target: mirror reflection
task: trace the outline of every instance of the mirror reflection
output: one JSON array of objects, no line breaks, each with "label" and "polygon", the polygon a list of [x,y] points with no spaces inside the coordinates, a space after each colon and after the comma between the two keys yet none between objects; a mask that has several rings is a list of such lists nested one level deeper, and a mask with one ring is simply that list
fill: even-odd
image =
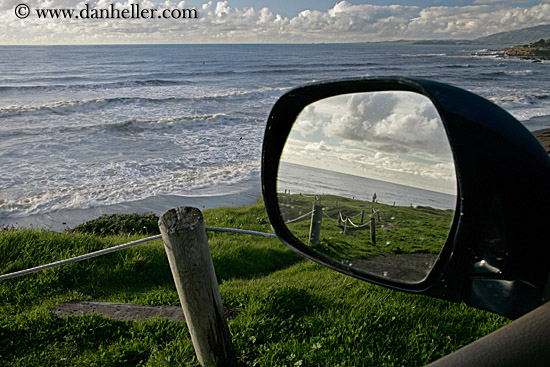
[{"label": "mirror reflection", "polygon": [[419,282],[426,278],[437,259],[447,238],[454,216],[457,189],[453,157],[440,116],[430,99],[418,93],[399,91],[387,91],[340,95],[317,101],[304,109],[295,122],[282,154],[278,175],[277,189],[280,211],[289,230],[305,244],[345,265],[392,280],[411,283]]}]

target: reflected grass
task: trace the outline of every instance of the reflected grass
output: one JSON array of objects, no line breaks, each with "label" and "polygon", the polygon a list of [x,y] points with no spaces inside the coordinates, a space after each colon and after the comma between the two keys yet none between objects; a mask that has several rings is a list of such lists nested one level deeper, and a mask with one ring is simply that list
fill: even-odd
[{"label": "reflected grass", "polygon": [[[345,264],[356,263],[360,260],[369,260],[376,256],[388,254],[432,254],[434,261],[445,244],[454,216],[454,211],[437,209],[429,207],[397,206],[352,199],[339,196],[326,195],[283,194],[279,193],[280,208],[284,221],[291,221],[286,225],[292,233],[304,243],[321,253]],[[318,244],[310,243],[311,215],[292,223],[293,218],[298,218],[312,211],[314,205],[322,205],[323,211],[320,240]],[[375,242],[371,236],[371,219],[375,222]],[[350,218],[346,226],[346,218]]]}]

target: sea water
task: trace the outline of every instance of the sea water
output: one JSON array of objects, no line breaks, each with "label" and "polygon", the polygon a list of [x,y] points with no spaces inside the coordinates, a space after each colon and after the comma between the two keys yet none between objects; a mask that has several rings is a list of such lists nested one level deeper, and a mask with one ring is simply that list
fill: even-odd
[{"label": "sea water", "polygon": [[[0,47],[0,224],[35,215],[48,215],[66,210],[84,210],[137,202],[150,203],[161,197],[202,197],[237,194],[244,192],[259,194],[260,154],[265,121],[274,102],[285,92],[304,83],[332,79],[371,76],[407,76],[438,80],[464,88],[488,98],[508,111],[531,130],[550,127],[550,63],[499,57],[487,47],[476,46],[339,44],[307,45],[167,45]],[[148,205],[143,204],[139,211],[148,212]]]}]

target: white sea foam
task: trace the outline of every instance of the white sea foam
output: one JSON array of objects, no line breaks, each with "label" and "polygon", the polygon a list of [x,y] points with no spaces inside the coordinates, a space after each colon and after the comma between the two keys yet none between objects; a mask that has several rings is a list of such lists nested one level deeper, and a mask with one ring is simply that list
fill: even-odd
[{"label": "white sea foam", "polygon": [[[82,209],[110,205],[139,200],[161,195],[167,195],[198,196],[208,194],[230,194],[239,191],[238,184],[259,176],[259,161],[239,164],[238,163],[205,167],[189,170],[182,170],[173,172],[169,170],[158,170],[151,168],[150,172],[140,172],[129,167],[118,169],[111,167],[107,167],[95,177],[89,177],[85,184],[63,187],[63,182],[59,182],[49,189],[32,193],[21,193],[0,199],[0,217],[16,218],[68,209]],[[9,195],[10,190],[3,190],[3,194]]]}]

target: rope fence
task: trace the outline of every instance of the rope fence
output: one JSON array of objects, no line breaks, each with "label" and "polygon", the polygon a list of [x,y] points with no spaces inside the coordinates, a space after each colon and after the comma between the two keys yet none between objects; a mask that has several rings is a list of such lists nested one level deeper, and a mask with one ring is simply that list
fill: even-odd
[{"label": "rope fence", "polygon": [[296,222],[308,216],[314,212],[312,211],[309,212],[297,218],[291,220],[285,221],[285,224],[288,224]]},{"label": "rope fence", "polygon": [[[67,259],[11,273],[0,275],[0,281],[18,277],[29,274],[35,273],[41,271],[78,262],[101,256],[162,238],[161,235],[157,235],[115,246]],[[342,212],[338,212],[338,220],[330,217],[320,205],[317,210],[320,210],[321,216],[316,220],[318,228],[317,231],[320,231],[321,219],[323,215],[339,225],[344,224],[346,234],[348,234],[348,225],[356,229],[370,226],[371,231],[375,230],[371,219],[364,224],[358,225],[353,223],[350,218],[354,218],[360,216],[363,220],[364,211],[352,216],[343,216]],[[276,239],[278,237],[274,234],[248,230],[218,227],[205,227],[206,231],[219,232],[225,232],[250,235]],[[285,224],[290,224],[301,220],[309,216],[314,216],[316,212],[315,208],[313,210],[292,220],[285,221]],[[373,214],[376,213],[380,222],[380,216],[379,211],[373,209]],[[318,197],[300,194],[307,197]]]},{"label": "rope fence", "polygon": [[348,218],[349,223],[355,228],[362,228],[370,225],[370,222],[367,222],[363,224],[359,225],[354,224],[351,220],[351,219]]},{"label": "rope fence", "polygon": [[[285,221],[285,224],[289,224],[297,222],[311,215],[311,223],[309,231],[309,238],[308,243],[315,244],[319,244],[323,217],[327,218],[343,229],[343,233],[346,235],[353,235],[353,231],[362,230],[370,230],[371,234],[371,241],[376,244],[376,226],[375,217],[377,218],[379,223],[381,221],[380,210],[373,207],[371,208],[372,214],[368,217],[366,222],[364,222],[366,210],[362,210],[356,214],[352,215],[345,215],[341,210],[342,209],[338,204],[338,200],[334,209],[338,210],[337,219],[332,218],[327,212],[327,207],[322,206],[318,197],[301,194],[301,196],[308,197],[315,197],[315,200],[313,204],[313,210],[294,219]],[[355,224],[351,219],[360,218],[360,224]],[[289,201],[287,196],[287,205],[290,205]]]},{"label": "rope fence", "polygon": [[[161,234],[138,240],[104,249],[67,259],[58,261],[52,263],[39,266],[2,275],[0,275],[0,281],[18,277],[70,264],[101,256],[139,245],[148,242],[161,239]],[[278,237],[275,234],[246,230],[218,227],[206,227],[206,231],[221,232],[227,232],[240,234],[244,234],[276,239]]]}]

